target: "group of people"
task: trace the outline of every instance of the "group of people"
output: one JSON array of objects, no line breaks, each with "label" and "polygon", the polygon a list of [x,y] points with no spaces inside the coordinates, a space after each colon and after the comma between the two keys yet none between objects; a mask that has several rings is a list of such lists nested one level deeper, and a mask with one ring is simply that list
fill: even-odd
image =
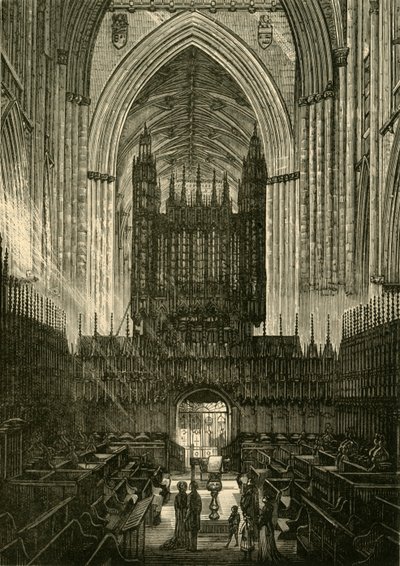
[{"label": "group of people", "polygon": [[[273,518],[276,510],[276,500],[264,496],[262,500],[263,506],[259,508],[258,488],[250,477],[243,489],[241,498],[240,507],[243,514],[243,522],[239,512],[239,506],[235,505],[231,507],[231,513],[228,519],[228,540],[224,548],[228,548],[233,538],[235,542],[235,546],[239,546],[239,536],[240,538],[240,549],[243,553],[246,561],[252,561],[252,556],[258,540],[258,552],[257,561],[261,564],[281,564],[283,560],[276,546],[274,534]],[[197,550],[197,539],[200,528],[200,519],[202,507],[202,501],[198,491],[198,485],[194,480],[190,484],[190,493],[186,494],[188,486],[185,481],[179,481],[177,485],[178,491],[174,501],[175,515],[175,535],[161,546],[162,550],[186,549],[193,552]]]},{"label": "group of people", "polygon": [[283,563],[283,558],[278,551],[275,540],[274,527],[274,521],[276,512],[277,500],[265,495],[262,500],[263,506],[259,509],[259,500],[258,489],[251,477],[245,482],[241,481],[241,490],[242,494],[240,504],[241,509],[243,513],[243,522],[239,529],[240,519],[238,506],[233,506],[231,510],[231,514],[228,520],[229,528],[229,538],[226,547],[228,547],[233,537],[235,538],[235,546],[237,546],[239,534],[241,534],[241,540],[240,547],[244,555],[246,561],[252,561],[252,555],[256,548],[256,544],[258,540],[258,546],[257,563],[273,565]]},{"label": "group of people", "polygon": [[198,491],[198,482],[192,481],[189,486],[191,492],[187,494],[188,485],[186,481],[179,481],[177,485],[178,491],[174,501],[175,515],[175,529],[174,536],[162,545],[161,549],[165,550],[184,549],[194,552],[197,550],[197,540],[200,529],[200,520],[202,508],[202,501]]}]

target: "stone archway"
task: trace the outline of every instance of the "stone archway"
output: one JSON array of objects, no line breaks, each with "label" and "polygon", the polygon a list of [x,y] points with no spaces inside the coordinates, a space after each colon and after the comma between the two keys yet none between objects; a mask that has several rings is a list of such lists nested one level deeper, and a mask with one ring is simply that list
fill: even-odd
[{"label": "stone archway", "polygon": [[206,458],[211,455],[221,454],[222,448],[230,443],[238,434],[240,412],[237,406],[221,388],[201,386],[203,387],[193,387],[180,394],[175,400],[174,423],[171,422],[171,430],[175,430],[175,441],[185,448],[186,467],[188,467],[190,457]]},{"label": "stone archway", "polygon": [[[119,141],[128,112],[140,90],[157,71],[189,46],[197,47],[211,57],[231,75],[242,89],[254,111],[264,145],[270,174],[275,175],[290,172],[294,164],[294,138],[289,116],[281,95],[267,69],[247,45],[229,30],[201,12],[182,12],[166,21],[134,47],[121,62],[111,77],[98,102],[91,125],[88,150],[90,171],[105,172],[109,174],[90,177],[88,193],[90,197],[89,208],[95,214],[89,215],[88,237],[89,247],[93,252],[88,259],[88,282],[91,294],[96,300],[95,306],[100,317],[108,319],[109,312],[113,311],[114,284],[112,275],[103,276],[104,284],[99,284],[99,273],[107,273],[113,263],[114,237],[114,220],[109,212],[113,207],[115,174]],[[98,202],[105,203],[100,211]]]},{"label": "stone archway", "polygon": [[272,175],[289,171],[293,164],[294,150],[293,133],[289,116],[281,95],[270,74],[263,64],[244,42],[222,25],[217,23],[203,13],[195,12],[182,12],[168,20],[147,36],[130,51],[115,70],[101,96],[96,108],[90,129],[89,148],[89,170],[115,172],[118,143],[129,108],[139,92],[156,71],[189,46],[197,47],[211,57],[231,74],[243,90],[253,108],[259,124],[266,154],[271,156],[271,161],[267,164]]},{"label": "stone archway", "polygon": [[394,139],[389,162],[385,188],[383,219],[383,250],[382,271],[385,276],[386,283],[398,283],[400,276],[400,229],[399,225],[400,209],[400,129],[398,126]]}]

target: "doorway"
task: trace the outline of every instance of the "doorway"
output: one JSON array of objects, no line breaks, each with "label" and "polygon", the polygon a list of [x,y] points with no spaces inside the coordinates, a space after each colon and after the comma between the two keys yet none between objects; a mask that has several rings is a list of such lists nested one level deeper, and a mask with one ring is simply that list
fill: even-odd
[{"label": "doorway", "polygon": [[190,468],[190,457],[201,458],[207,458],[211,455],[221,455],[222,448],[227,445],[230,435],[229,425],[230,423],[230,418],[228,406],[221,396],[215,392],[208,390],[201,390],[188,395],[178,404],[177,411],[177,429],[176,434],[177,442],[185,448],[185,467]]}]

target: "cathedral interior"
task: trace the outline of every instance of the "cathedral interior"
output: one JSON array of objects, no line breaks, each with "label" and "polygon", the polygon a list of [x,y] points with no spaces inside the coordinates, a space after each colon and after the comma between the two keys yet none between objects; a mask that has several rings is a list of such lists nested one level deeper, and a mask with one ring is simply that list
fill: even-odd
[{"label": "cathedral interior", "polygon": [[[0,378],[0,565],[240,564],[258,560],[258,564],[338,565],[398,565],[400,552],[400,411],[398,401],[400,365],[400,8],[398,0],[2,0],[1,5]],[[198,527],[183,528],[177,505],[183,484],[196,484],[203,503]],[[242,517],[240,546],[224,548],[231,530],[230,512],[236,504]],[[272,555],[265,559],[262,502],[271,506]],[[254,556],[244,544],[247,521],[254,527]]]}]

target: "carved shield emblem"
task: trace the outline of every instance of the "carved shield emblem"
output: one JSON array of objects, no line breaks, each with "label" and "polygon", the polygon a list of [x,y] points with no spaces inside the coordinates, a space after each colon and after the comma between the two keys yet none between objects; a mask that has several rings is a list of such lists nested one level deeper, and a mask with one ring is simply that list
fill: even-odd
[{"label": "carved shield emblem", "polygon": [[258,28],[258,42],[262,49],[265,49],[271,45],[273,37],[273,27],[269,18],[267,15],[261,15],[260,18]]},{"label": "carved shield emblem", "polygon": [[112,43],[116,49],[121,49],[126,45],[128,37],[128,25],[127,14],[122,13],[122,14],[117,13],[112,15]]}]

